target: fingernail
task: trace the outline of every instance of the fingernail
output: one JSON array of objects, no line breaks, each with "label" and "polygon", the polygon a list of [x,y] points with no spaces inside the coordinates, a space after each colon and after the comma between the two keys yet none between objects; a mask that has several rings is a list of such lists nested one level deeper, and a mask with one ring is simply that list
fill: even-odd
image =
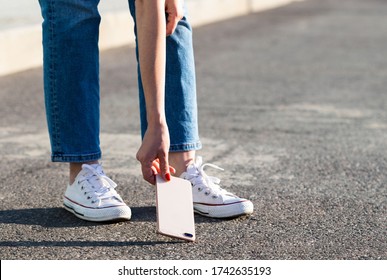
[{"label": "fingernail", "polygon": [[166,180],[168,181],[172,180],[171,179],[170,173],[166,173],[165,176]]}]

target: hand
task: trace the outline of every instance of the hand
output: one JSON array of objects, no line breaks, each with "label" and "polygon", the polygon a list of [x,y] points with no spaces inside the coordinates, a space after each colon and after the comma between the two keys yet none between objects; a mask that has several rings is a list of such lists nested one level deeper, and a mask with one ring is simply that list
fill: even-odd
[{"label": "hand", "polygon": [[165,0],[165,11],[167,15],[166,34],[168,36],[172,34],[175,30],[179,21],[183,18],[184,13],[183,8],[183,1],[181,0]]},{"label": "hand", "polygon": [[140,160],[143,177],[146,181],[154,185],[155,183],[155,175],[160,174],[165,180],[170,181],[170,172],[174,173],[174,169],[169,167],[168,159],[169,145],[170,145],[169,134],[168,128],[165,122],[158,125],[149,125],[147,130],[144,136],[142,144],[137,153],[136,157],[139,162]]}]

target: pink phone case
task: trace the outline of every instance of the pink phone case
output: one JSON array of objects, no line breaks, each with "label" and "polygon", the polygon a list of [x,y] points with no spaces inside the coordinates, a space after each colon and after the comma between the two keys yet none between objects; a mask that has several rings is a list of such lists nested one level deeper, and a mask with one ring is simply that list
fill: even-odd
[{"label": "pink phone case", "polygon": [[161,234],[186,240],[191,241],[195,241],[195,230],[193,206],[192,193],[192,187],[190,182],[186,180],[171,176],[171,181],[165,181],[160,175],[156,175],[156,197],[157,219],[157,231]]}]

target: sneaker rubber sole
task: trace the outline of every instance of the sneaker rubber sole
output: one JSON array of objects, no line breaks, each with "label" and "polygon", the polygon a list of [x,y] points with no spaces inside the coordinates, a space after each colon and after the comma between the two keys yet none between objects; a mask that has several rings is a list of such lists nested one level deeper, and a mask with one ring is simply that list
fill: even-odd
[{"label": "sneaker rubber sole", "polygon": [[194,212],[207,217],[218,218],[232,218],[244,215],[252,214],[254,208],[252,202],[248,200],[241,201],[229,204],[216,204],[218,205],[199,203],[194,203]]},{"label": "sneaker rubber sole", "polygon": [[131,220],[131,211],[129,207],[125,205],[101,208],[92,208],[83,206],[75,203],[65,197],[63,202],[64,208],[68,211],[72,213],[77,217],[84,220],[98,222],[125,220]]}]

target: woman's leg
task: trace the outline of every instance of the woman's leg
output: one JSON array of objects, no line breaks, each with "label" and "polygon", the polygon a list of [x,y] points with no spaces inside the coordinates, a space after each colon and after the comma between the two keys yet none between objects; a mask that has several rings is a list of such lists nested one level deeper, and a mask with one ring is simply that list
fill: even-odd
[{"label": "woman's leg", "polygon": [[63,198],[64,207],[79,218],[92,221],[107,221],[119,219],[129,220],[132,212],[115,190],[116,184],[104,174],[101,166],[97,164],[101,154],[99,143],[99,65],[98,37],[100,18],[97,8],[99,0],[39,0],[41,8],[43,19],[44,85],[47,120],[51,144],[52,156],[52,161],[61,162],[70,162],[70,181]]},{"label": "woman's leg", "polygon": [[44,21],[43,22],[44,78],[45,103],[52,151],[52,160],[60,162],[84,162],[98,160],[101,155],[99,144],[99,69],[98,36],[100,17],[97,8],[99,0],[82,1],[78,0],[57,1],[53,0],[39,0]]},{"label": "woman's leg", "polygon": [[99,0],[82,1],[78,0],[61,1],[45,0],[39,0],[44,21],[43,26],[44,74],[44,85],[47,120],[51,144],[52,156],[52,161],[65,162],[70,162],[70,185],[81,169],[81,163],[96,163],[101,156],[99,144],[99,69],[98,34],[100,18],[97,8]]}]

